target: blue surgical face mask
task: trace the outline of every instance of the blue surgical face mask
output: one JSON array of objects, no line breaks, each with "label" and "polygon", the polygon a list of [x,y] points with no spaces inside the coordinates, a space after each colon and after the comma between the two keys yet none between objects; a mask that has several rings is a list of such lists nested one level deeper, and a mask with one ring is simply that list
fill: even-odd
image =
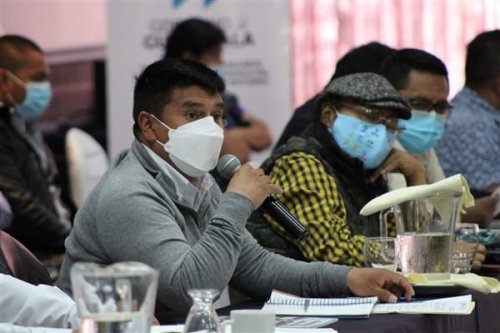
[{"label": "blue surgical face mask", "polygon": [[401,121],[405,129],[398,136],[399,141],[408,152],[416,154],[421,154],[433,148],[437,142],[442,136],[444,130],[445,120],[444,116],[437,115],[434,111],[430,112],[424,111],[412,110],[412,117],[408,120]]},{"label": "blue surgical face mask", "polygon": [[379,124],[374,124],[363,121],[357,118],[337,113],[337,117],[332,126],[332,135],[334,139],[343,151],[353,158],[360,159],[363,163],[365,169],[372,169],[378,167],[385,159],[389,155],[395,140],[395,134],[387,130],[386,126]]},{"label": "blue surgical face mask", "polygon": [[25,88],[25,98],[23,102],[17,105],[18,111],[28,120],[38,119],[47,109],[52,97],[52,91],[50,82],[46,81],[38,82],[31,82],[25,83],[15,75],[13,73],[7,72],[9,77],[17,84]]},{"label": "blue surgical face mask", "polygon": [[18,105],[18,110],[23,114],[26,119],[31,120],[39,118],[47,109],[52,97],[52,92],[50,83],[47,81],[42,82],[31,82],[27,83],[25,87],[26,91],[26,96],[23,102]]}]

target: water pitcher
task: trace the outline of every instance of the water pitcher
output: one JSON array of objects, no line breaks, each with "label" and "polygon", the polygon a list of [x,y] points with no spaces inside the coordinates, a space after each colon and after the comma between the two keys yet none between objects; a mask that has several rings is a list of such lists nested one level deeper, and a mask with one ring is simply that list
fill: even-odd
[{"label": "water pitcher", "polygon": [[450,191],[439,191],[421,198],[406,201],[392,208],[397,235],[397,250],[400,267],[403,273],[426,273],[429,279],[445,279],[449,276],[453,245],[453,232],[459,216],[459,206],[462,196],[462,192]]},{"label": "water pitcher", "polygon": [[74,297],[80,318],[80,332],[85,333],[150,333],[150,322],[153,315],[158,281],[158,271],[145,264],[136,262],[123,262],[104,267],[101,267],[93,263],[77,263],[73,265],[71,272],[71,279]]}]

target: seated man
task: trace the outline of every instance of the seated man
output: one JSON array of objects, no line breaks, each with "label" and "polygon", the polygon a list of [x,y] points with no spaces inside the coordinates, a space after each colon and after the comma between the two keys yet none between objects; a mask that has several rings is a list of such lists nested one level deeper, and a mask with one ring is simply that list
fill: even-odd
[{"label": "seated man", "polygon": [[326,296],[350,293],[357,295],[378,295],[382,300],[395,302],[397,298],[389,290],[400,285],[408,299],[414,291],[402,276],[385,270],[354,268],[323,263],[302,263],[268,252],[261,248],[245,229],[246,220],[268,195],[281,192],[260,169],[254,169],[248,164],[242,166],[229,182],[226,192],[222,193],[208,172],[216,166],[223,139],[222,119],[224,83],[216,73],[203,65],[192,61],[174,59],[156,62],[148,66],[138,78],[135,86],[133,111],[135,140],[130,150],[122,153],[108,170],[76,215],[74,227],[66,242],[67,249],[58,285],[70,292],[70,269],[76,261],[94,262],[103,265],[121,261],[137,261],[145,263],[160,270],[156,310],[158,319],[164,322],[173,311],[186,314],[192,303],[187,291],[192,288],[212,288],[223,290],[228,284],[251,297],[264,299],[275,289],[303,296]]},{"label": "seated man", "polygon": [[466,177],[472,189],[484,192],[486,194],[493,192],[500,184],[500,137],[499,133],[500,123],[500,29],[479,34],[468,44],[465,69],[465,86],[452,101],[454,109],[447,121],[443,137],[436,148],[442,166],[446,175],[461,173]]},{"label": "seated man", "polygon": [[[330,81],[345,75],[363,72],[376,72],[381,63],[391,54],[396,50],[378,42],[371,42],[352,49],[348,52],[338,61],[333,75]],[[314,112],[316,101],[320,94],[318,93],[295,110],[292,117],[289,121],[275,146],[275,149],[283,145],[292,137],[301,135],[311,121]]]},{"label": "seated man", "polygon": [[392,148],[399,128],[398,120],[410,118],[411,114],[407,103],[385,78],[373,73],[357,73],[335,79],[327,86],[319,97],[313,120],[300,137],[292,138],[283,146],[279,148],[261,166],[274,183],[284,189],[283,193],[277,196],[310,232],[310,236],[306,241],[296,242],[268,214],[263,214],[264,219],[278,235],[268,231],[258,213],[249,223],[248,227],[261,244],[279,253],[300,257],[293,249],[298,248],[303,258],[309,261],[328,261],[333,263],[364,266],[363,248],[365,236],[380,236],[378,215],[362,216],[358,213],[366,203],[387,191],[387,184],[381,175],[391,172],[399,172],[405,176],[408,185],[425,184],[425,175],[423,165],[408,153]]},{"label": "seated man", "polygon": [[[446,119],[450,115],[452,107],[447,102],[449,90],[448,74],[445,64],[435,56],[422,50],[414,49],[401,49],[394,53],[385,60],[379,71],[399,92],[402,96],[408,99],[412,110],[412,117],[402,122],[403,129],[398,137],[397,146],[402,147],[421,161],[425,168],[427,180],[430,184],[446,178],[434,150],[435,146],[442,136]],[[475,206],[467,209],[467,214],[462,217],[463,221],[479,223],[482,227],[487,227],[492,219],[495,206],[499,199],[492,196],[477,199]]]},{"label": "seated man", "polygon": [[[41,284],[37,286],[30,284],[6,274],[0,273],[0,307],[2,311],[1,317],[0,332],[32,332],[27,328],[29,326],[36,327],[69,328],[78,326],[78,317],[75,303],[71,298],[58,288],[54,286],[50,286]],[[16,327],[18,325],[27,327]]]},{"label": "seated man", "polygon": [[61,201],[58,188],[55,183],[56,170],[42,139],[41,133],[37,126],[37,121],[47,108],[51,98],[50,84],[47,80],[49,72],[42,50],[33,42],[21,36],[5,35],[0,38],[0,125],[0,190],[6,198],[12,210],[13,218],[11,225],[6,231],[15,237],[34,253],[40,259],[45,259],[55,254],[64,252],[64,241],[71,228],[70,214]]},{"label": "seated man", "polygon": [[[224,31],[219,27],[208,21],[196,18],[192,18],[181,22],[176,26],[166,40],[164,59],[173,58],[187,59],[203,63],[213,69],[219,68],[223,63],[222,53],[226,38]],[[226,91],[223,97],[225,105],[224,116],[226,123],[224,141],[221,154],[233,154],[243,163],[250,160],[250,152],[255,151],[260,151],[270,146],[272,139],[268,129],[264,122],[246,112],[240,105],[236,96]]]}]

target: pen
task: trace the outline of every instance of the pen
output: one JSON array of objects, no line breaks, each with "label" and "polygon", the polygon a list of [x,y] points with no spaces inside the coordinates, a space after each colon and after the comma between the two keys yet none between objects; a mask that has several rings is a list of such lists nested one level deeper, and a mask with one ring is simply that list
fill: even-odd
[{"label": "pen", "polygon": [[304,303],[304,313],[306,313],[308,309],[310,302],[309,298],[308,300],[307,298]]}]

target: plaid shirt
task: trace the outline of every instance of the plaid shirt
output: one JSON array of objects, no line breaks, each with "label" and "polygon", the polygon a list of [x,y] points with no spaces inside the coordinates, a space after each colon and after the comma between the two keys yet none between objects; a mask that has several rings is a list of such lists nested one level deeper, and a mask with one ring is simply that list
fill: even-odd
[{"label": "plaid shirt", "polygon": [[364,266],[363,248],[365,237],[361,235],[353,235],[347,223],[347,216],[344,203],[338,192],[335,179],[329,175],[320,161],[314,156],[301,152],[297,152],[283,157],[277,160],[269,174],[273,182],[282,187],[284,192],[277,197],[299,220],[310,232],[310,236],[306,241],[297,243],[287,235],[283,228],[268,215],[264,214],[266,221],[278,232],[290,241],[297,244],[305,258],[311,261],[328,261],[334,263],[358,266]]}]

